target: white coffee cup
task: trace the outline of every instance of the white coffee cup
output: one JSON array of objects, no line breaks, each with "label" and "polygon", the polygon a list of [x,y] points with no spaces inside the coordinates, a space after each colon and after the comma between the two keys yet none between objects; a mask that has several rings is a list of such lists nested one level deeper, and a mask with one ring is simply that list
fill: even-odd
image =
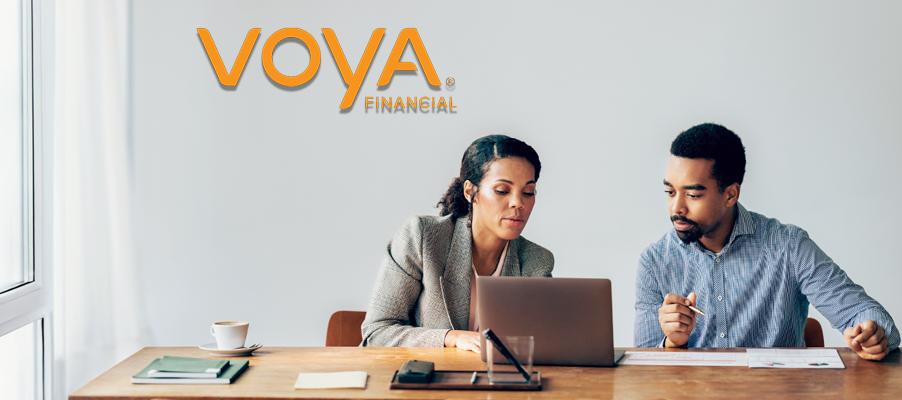
[{"label": "white coffee cup", "polygon": [[245,342],[249,325],[248,322],[234,321],[215,322],[211,328],[211,333],[216,339],[218,349],[223,350],[235,349],[244,347]]}]

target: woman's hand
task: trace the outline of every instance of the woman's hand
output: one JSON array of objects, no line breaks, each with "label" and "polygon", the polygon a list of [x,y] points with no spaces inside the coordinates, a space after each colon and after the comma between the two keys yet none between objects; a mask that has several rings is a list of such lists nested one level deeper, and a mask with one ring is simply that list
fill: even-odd
[{"label": "woman's hand", "polygon": [[445,347],[455,347],[459,349],[471,351],[481,354],[479,334],[477,332],[458,330],[451,330],[445,335],[444,342]]}]

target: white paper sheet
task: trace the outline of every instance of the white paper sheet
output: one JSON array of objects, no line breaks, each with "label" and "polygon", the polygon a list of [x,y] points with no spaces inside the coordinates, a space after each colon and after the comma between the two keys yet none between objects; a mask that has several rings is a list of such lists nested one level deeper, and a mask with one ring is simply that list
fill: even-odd
[{"label": "white paper sheet", "polygon": [[350,371],[348,372],[316,373],[300,373],[295,385],[295,389],[323,389],[354,388],[365,389],[367,378],[367,372],[361,371]]},{"label": "white paper sheet", "polygon": [[845,369],[844,365],[836,349],[747,349],[748,359],[748,366],[751,368],[794,368],[817,369]]},{"label": "white paper sheet", "polygon": [[683,366],[731,366],[748,367],[747,354],[742,352],[653,352],[627,351],[624,360],[619,363],[622,365],[660,365]]}]

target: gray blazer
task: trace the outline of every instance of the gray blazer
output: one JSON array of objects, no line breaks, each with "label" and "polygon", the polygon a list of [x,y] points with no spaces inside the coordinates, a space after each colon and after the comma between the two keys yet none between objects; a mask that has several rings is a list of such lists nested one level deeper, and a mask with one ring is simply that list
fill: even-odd
[{"label": "gray blazer", "polygon": [[[360,346],[387,347],[443,347],[445,334],[451,329],[466,330],[469,324],[471,264],[471,233],[466,224],[467,218],[419,216],[409,219],[388,245],[374,289],[365,320],[361,327],[363,340]],[[502,276],[551,276],[554,260],[551,251],[520,237],[511,241],[501,271]]]}]

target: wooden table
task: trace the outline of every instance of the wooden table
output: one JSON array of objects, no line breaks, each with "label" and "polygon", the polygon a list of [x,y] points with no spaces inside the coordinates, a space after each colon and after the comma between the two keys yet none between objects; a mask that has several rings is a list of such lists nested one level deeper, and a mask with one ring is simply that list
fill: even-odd
[{"label": "wooden table", "polygon": [[[140,371],[156,357],[173,356],[214,358],[204,351],[194,347],[148,347],[139,351],[69,396],[69,400],[154,399],[234,399],[325,398],[427,398],[481,398],[485,399],[530,398],[684,398],[715,397],[723,399],[785,397],[902,398],[902,363],[899,350],[894,352],[881,362],[864,361],[847,348],[837,349],[847,368],[842,370],[781,370],[738,367],[621,366],[610,368],[535,366],[543,375],[543,392],[453,391],[389,390],[390,378],[403,362],[410,359],[433,361],[437,370],[486,370],[477,354],[454,349],[430,348],[269,347],[259,350],[250,358],[250,368],[231,385],[140,385],[130,383],[130,377]],[[300,372],[328,372],[349,370],[366,370],[369,375],[366,390],[296,390],[292,387]],[[690,351],[744,351],[744,349],[694,349]],[[681,349],[640,349],[644,351],[688,351]]]}]

